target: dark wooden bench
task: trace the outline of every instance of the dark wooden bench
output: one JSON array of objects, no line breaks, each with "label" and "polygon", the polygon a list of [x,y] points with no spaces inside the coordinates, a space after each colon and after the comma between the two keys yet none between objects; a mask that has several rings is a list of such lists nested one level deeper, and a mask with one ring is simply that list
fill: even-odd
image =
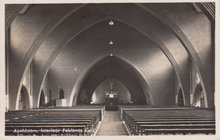
[{"label": "dark wooden bench", "polygon": [[[164,109],[156,109],[138,110],[136,111],[132,109],[133,110],[124,110],[123,113],[123,119],[125,123],[131,134],[135,135],[168,134],[195,134],[199,133],[208,134],[215,134],[215,115],[212,110],[204,109],[206,110],[201,110],[201,111],[197,109],[195,110],[192,109],[188,110],[184,110],[184,111],[176,109],[167,109],[167,110],[163,108]],[[187,113],[183,112],[186,111]]]},{"label": "dark wooden bench", "polygon": [[44,125],[34,125],[28,124],[30,125],[26,125],[10,126],[6,126],[5,134],[8,135],[40,135],[38,136],[45,135],[85,135],[86,127],[86,125],[48,125],[50,124]]},{"label": "dark wooden bench", "polygon": [[101,119],[100,117],[102,112],[100,111],[102,110],[95,110],[91,111],[87,110],[63,110],[59,109],[61,110],[48,110],[29,111],[31,112],[25,111],[20,111],[10,112],[6,113],[5,128],[5,135],[91,135],[94,131],[94,130],[98,123]]},{"label": "dark wooden bench", "polygon": [[183,135],[190,134],[214,134],[215,132],[215,128],[175,128],[171,129],[144,129],[142,133],[140,134],[143,135],[152,135],[157,134],[155,135],[162,134],[164,135],[169,134],[175,135],[179,134]]}]

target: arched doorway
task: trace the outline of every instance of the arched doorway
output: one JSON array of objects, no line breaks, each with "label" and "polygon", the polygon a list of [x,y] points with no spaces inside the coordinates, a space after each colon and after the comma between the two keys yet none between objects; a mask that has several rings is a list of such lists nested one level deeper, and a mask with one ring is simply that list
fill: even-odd
[{"label": "arched doorway", "polygon": [[19,97],[19,109],[18,107],[19,110],[26,109],[30,108],[30,101],[28,92],[25,86],[22,86]]},{"label": "arched doorway", "polygon": [[41,107],[45,107],[46,103],[45,102],[45,95],[43,90],[41,90],[40,100],[39,105],[40,109]]},{"label": "arched doorway", "polygon": [[196,86],[196,87],[194,91],[193,98],[193,104],[191,104],[195,107],[201,107],[201,108],[205,107],[205,103],[203,89],[200,83]]},{"label": "arched doorway", "polygon": [[180,88],[177,95],[177,104],[176,102],[177,106],[184,106],[184,99],[182,91],[182,88]]},{"label": "arched doorway", "polygon": [[146,82],[138,71],[132,66],[123,60],[115,56],[109,56],[104,58],[92,67],[89,72],[88,71],[80,87],[79,93],[77,97],[77,104],[90,104],[90,102],[92,98],[93,93],[100,83],[107,79],[116,79],[125,85],[130,93],[131,97],[133,100],[133,104],[149,104],[152,99],[151,100],[148,92],[145,92],[149,89],[147,87],[143,87],[143,85],[147,86]]}]

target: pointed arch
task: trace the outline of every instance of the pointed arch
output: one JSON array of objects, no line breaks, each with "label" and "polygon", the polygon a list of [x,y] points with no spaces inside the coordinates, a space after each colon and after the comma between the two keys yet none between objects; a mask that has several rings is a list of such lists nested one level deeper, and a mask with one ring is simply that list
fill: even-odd
[{"label": "pointed arch", "polygon": [[202,83],[198,83],[196,87],[195,88],[195,89],[193,93],[193,100],[192,104],[194,107],[198,107],[202,108],[207,107],[207,100],[205,100],[205,96],[203,88],[201,84]]},{"label": "pointed arch", "polygon": [[184,106],[185,104],[185,100],[183,95],[182,88],[179,88],[179,90],[177,94],[177,104],[176,102],[177,106]]},{"label": "pointed arch", "polygon": [[[16,73],[19,80],[15,81],[16,82],[16,86],[15,90],[19,95],[19,89],[21,89],[22,85],[22,80],[24,79],[24,75],[26,72],[28,68],[32,62],[34,57],[41,45],[50,34],[61,24],[72,15],[87,4],[82,4],[75,8],[74,8],[70,11],[64,16],[59,19],[48,22],[44,28],[40,33],[35,39],[32,43],[28,51],[22,60],[22,67],[19,68],[17,73]],[[13,106],[10,108],[16,108],[17,105],[14,106],[14,105],[13,101],[14,100],[10,100],[10,104],[13,104]],[[38,102],[33,102],[35,107],[38,105]],[[39,91],[37,94],[39,95],[40,93],[40,88]],[[34,94],[33,94],[34,96],[36,95]],[[34,97],[35,98],[39,96]],[[22,4],[21,6],[23,7]],[[8,23],[7,25],[9,25]]]},{"label": "pointed arch", "polygon": [[43,90],[41,90],[40,98],[39,103],[39,107],[44,107],[46,104],[45,98],[45,94]]},{"label": "pointed arch", "polygon": [[[152,33],[150,32],[144,32],[140,29],[134,25],[132,25],[132,24],[115,17],[107,17],[102,19],[101,19],[97,21],[96,22],[89,25],[85,28],[81,30],[81,31],[74,35],[69,39],[66,40],[69,40],[62,44],[60,44],[60,47],[55,50],[54,51],[48,60],[43,67],[43,72],[44,70],[42,77],[41,84],[41,86],[46,77],[50,67],[57,56],[61,51],[63,49],[68,46],[69,43],[77,36],[81,33],[85,31],[95,25],[101,22],[103,22],[107,20],[112,19],[124,24],[134,29],[143,34],[143,35],[151,40],[157,44],[158,48],[162,50],[162,51],[165,55],[172,65],[176,74],[178,79],[179,79],[180,83],[183,88],[183,94],[184,98],[189,98],[184,96],[188,96],[189,95],[185,95],[184,91],[185,87],[183,83],[181,82],[184,82],[183,78],[184,78],[180,68],[173,55],[166,47],[164,43]],[[187,99],[186,102],[188,101]],[[71,99],[70,100],[71,102]]]},{"label": "pointed arch", "polygon": [[20,91],[18,96],[16,106],[17,104],[16,109],[17,110],[27,109],[30,108],[30,98],[27,90],[25,86],[23,84],[22,87]]},{"label": "pointed arch", "polygon": [[[207,83],[208,83],[210,77],[207,76],[204,69],[204,65],[202,62],[202,61],[199,56],[190,40],[187,36],[177,24],[171,19],[166,15],[161,12],[159,12],[145,5],[138,3],[140,4],[135,4],[139,7],[147,12],[151,13],[152,15],[160,21],[172,31],[178,38],[182,43],[184,47],[184,48],[188,53],[192,62],[195,64],[196,71],[197,71],[200,78],[201,78],[201,82],[199,83],[205,88],[203,88],[204,100],[211,100],[213,99],[214,94],[209,94],[210,97],[207,98],[207,91],[209,87]],[[206,102],[206,106],[210,106],[211,107],[214,105],[213,102]]]},{"label": "pointed arch", "polygon": [[[92,97],[92,93],[95,89],[102,81],[111,77],[118,79],[128,87],[132,97],[135,99],[137,103],[148,104],[153,105],[154,103],[152,95],[150,93],[150,88],[147,83],[148,83],[146,79],[141,74],[138,69],[131,65],[130,63],[123,59],[116,56],[106,56],[90,66],[82,75],[78,80],[74,86],[71,94],[70,99],[69,106],[76,105],[78,100],[79,95],[85,88],[85,92],[87,92],[87,98],[91,98]],[[132,75],[130,76],[131,80],[130,81],[126,81],[123,76],[125,76],[122,74],[126,74],[126,76]],[[95,77],[99,74],[99,78]],[[85,84],[89,85],[87,88]],[[138,90],[136,93],[133,91]],[[113,69],[109,68],[113,66]],[[118,70],[114,69],[118,67]],[[134,96],[137,95],[139,96]]]}]

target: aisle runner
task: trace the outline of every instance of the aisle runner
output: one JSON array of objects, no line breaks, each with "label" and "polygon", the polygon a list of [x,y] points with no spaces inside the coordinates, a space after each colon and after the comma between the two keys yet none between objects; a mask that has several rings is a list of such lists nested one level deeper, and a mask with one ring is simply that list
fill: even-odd
[{"label": "aisle runner", "polygon": [[127,135],[127,133],[124,127],[122,122],[119,117],[116,111],[106,111],[106,113],[104,117],[103,121],[97,133],[97,135],[104,136],[108,136]]}]

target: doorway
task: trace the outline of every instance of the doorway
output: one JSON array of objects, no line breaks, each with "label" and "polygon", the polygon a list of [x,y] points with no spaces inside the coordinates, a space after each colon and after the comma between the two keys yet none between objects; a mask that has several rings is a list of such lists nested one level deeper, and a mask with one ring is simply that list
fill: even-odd
[{"label": "doorway", "polygon": [[25,86],[22,86],[19,97],[19,110],[26,109],[30,108],[30,101],[28,92]]}]

